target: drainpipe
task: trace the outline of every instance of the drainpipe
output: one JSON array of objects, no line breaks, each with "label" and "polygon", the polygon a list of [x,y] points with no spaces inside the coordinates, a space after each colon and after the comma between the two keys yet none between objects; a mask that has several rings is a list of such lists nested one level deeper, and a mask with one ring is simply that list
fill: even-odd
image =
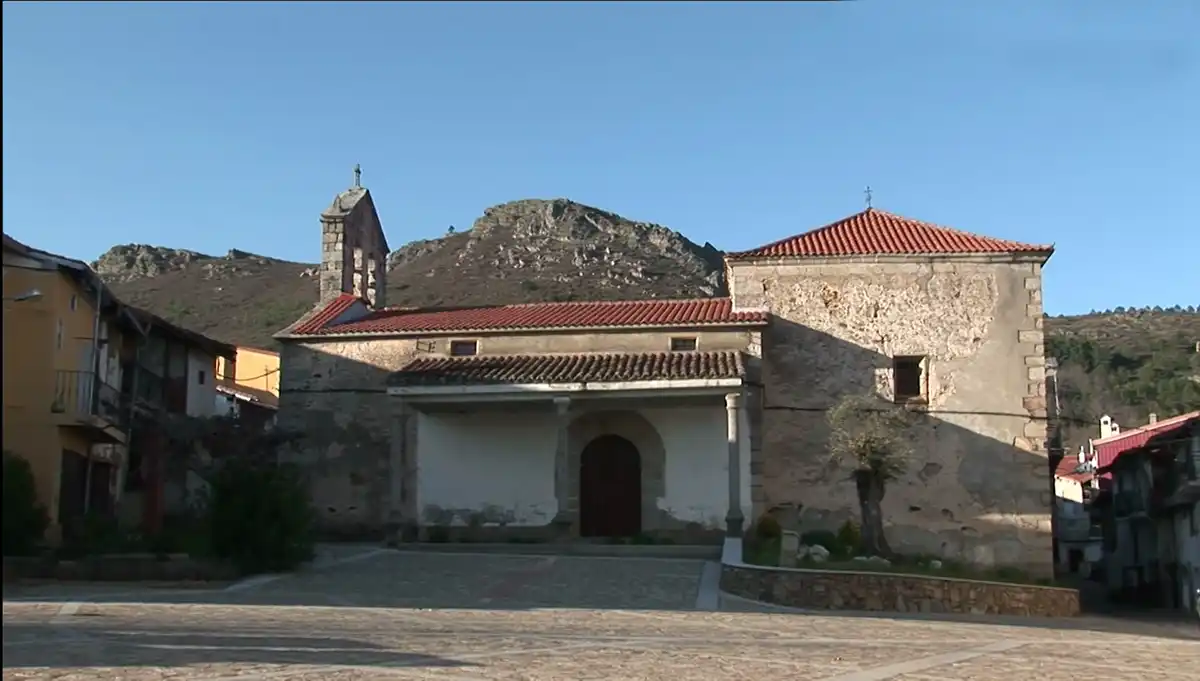
[{"label": "drainpipe", "polygon": [[100,375],[100,357],[99,352],[101,316],[103,301],[103,287],[97,282],[96,289],[96,297],[93,328],[93,334],[91,339],[92,367],[92,378],[89,383],[90,391],[88,403],[94,411],[97,407],[98,389],[97,381]]}]

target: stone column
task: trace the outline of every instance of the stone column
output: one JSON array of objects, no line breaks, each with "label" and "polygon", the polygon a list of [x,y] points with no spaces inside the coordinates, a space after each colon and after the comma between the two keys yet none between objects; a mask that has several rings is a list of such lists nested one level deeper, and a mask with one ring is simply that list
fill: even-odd
[{"label": "stone column", "polygon": [[571,484],[571,474],[569,462],[569,444],[568,429],[570,421],[570,397],[560,396],[554,398],[556,422],[555,487],[558,504],[558,510],[554,520],[558,535],[569,535],[575,520],[575,494]]},{"label": "stone column", "polygon": [[727,394],[725,398],[727,411],[728,459],[728,511],[726,516],[727,536],[734,537],[742,536],[744,518],[741,508],[741,446],[740,427],[743,396],[740,392]]},{"label": "stone column", "polygon": [[415,474],[410,476],[409,472],[408,431],[410,412],[400,398],[393,398],[388,466],[389,480],[388,494],[387,539],[390,544],[400,543],[403,539],[406,527],[415,522],[416,518],[408,518],[405,512],[407,502],[413,493],[412,487],[415,483]]}]

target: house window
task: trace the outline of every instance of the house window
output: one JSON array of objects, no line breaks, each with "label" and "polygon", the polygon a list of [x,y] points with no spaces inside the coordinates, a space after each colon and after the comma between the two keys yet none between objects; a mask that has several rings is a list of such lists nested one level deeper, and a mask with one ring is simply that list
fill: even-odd
[{"label": "house window", "polygon": [[62,350],[63,346],[64,328],[62,319],[57,319],[56,322],[55,341],[56,349]]},{"label": "house window", "polygon": [[904,402],[921,401],[927,398],[926,390],[927,382],[926,370],[927,366],[926,358],[922,356],[898,356],[893,359],[893,377],[894,397],[896,402]]},{"label": "house window", "polygon": [[201,386],[205,385],[206,381],[206,370],[197,370],[197,384]]},{"label": "house window", "polygon": [[468,356],[473,356],[477,354],[478,350],[478,342],[475,340],[452,340],[450,343],[450,355],[455,357]]},{"label": "house window", "polygon": [[670,350],[673,352],[691,352],[697,349],[697,337],[676,337],[671,339],[670,344]]},{"label": "house window", "polygon": [[71,311],[75,311],[77,308],[77,295],[71,294],[69,301],[69,306]]}]

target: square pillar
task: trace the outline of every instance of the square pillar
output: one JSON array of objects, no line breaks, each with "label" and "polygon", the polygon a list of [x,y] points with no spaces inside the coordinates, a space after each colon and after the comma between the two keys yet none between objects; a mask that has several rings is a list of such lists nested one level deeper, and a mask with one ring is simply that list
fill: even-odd
[{"label": "square pillar", "polygon": [[409,422],[412,414],[402,400],[395,398],[391,413],[390,443],[388,462],[389,483],[387,501],[387,540],[389,544],[396,544],[408,539],[413,539],[411,531],[417,527],[417,518],[412,516],[409,507],[415,496],[416,468],[412,465],[409,438]]},{"label": "square pillar", "polygon": [[571,482],[568,429],[570,421],[570,398],[566,396],[554,397],[556,437],[555,466],[555,487],[558,509],[553,522],[560,535],[568,535],[575,526],[576,510],[575,495]]},{"label": "square pillar", "polygon": [[740,429],[744,399],[741,392],[726,394],[728,455],[728,509],[726,517],[727,537],[741,537],[743,532],[744,518],[742,511],[741,456],[741,436]]}]

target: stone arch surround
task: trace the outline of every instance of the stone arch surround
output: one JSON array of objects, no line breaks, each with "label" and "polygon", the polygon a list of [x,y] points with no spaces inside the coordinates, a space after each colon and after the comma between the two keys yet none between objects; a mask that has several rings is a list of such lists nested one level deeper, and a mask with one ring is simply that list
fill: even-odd
[{"label": "stone arch surround", "polygon": [[572,420],[568,428],[567,467],[569,474],[565,491],[561,484],[555,487],[560,500],[565,492],[569,500],[568,507],[574,509],[578,528],[579,494],[581,457],[584,448],[595,439],[604,435],[616,435],[629,441],[637,448],[641,461],[641,506],[643,531],[663,530],[662,515],[656,502],[665,495],[666,452],[662,438],[652,423],[639,412],[632,410],[606,410],[600,411],[584,412]]}]

